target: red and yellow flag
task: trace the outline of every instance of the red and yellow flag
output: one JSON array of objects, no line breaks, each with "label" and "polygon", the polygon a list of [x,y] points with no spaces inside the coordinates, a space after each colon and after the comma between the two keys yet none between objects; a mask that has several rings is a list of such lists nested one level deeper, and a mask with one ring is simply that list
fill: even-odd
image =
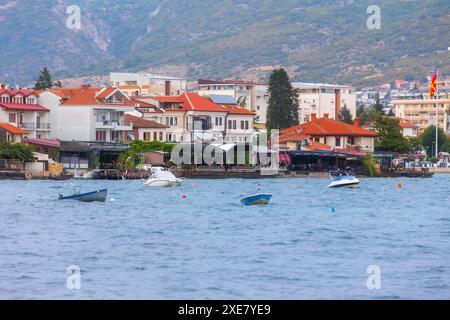
[{"label": "red and yellow flag", "polygon": [[431,98],[435,96],[437,89],[437,73],[435,73],[432,79],[430,86],[430,96]]}]

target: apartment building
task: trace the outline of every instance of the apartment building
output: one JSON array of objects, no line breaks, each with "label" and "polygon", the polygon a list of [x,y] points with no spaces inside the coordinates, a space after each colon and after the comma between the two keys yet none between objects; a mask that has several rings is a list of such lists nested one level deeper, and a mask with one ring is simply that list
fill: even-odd
[{"label": "apartment building", "polygon": [[31,90],[12,90],[3,85],[0,89],[0,123],[3,123],[3,138],[10,141],[16,142],[22,138],[27,139],[44,139],[49,137],[50,130],[49,111],[50,110],[38,104],[38,92]]},{"label": "apartment building", "polygon": [[349,109],[354,117],[356,116],[356,93],[355,88],[348,86],[335,85],[315,83],[292,83],[294,88],[298,89],[299,95],[299,121],[301,124],[310,122],[312,118],[312,114],[316,114],[320,118],[324,117],[325,113],[329,115],[330,119],[339,119],[340,110],[345,106]]},{"label": "apartment building", "polygon": [[187,82],[185,79],[146,73],[110,73],[110,82],[112,86],[121,89],[122,92],[129,97],[134,96],[142,95],[165,96],[177,96],[187,92]]},{"label": "apartment building", "polygon": [[145,106],[144,102],[134,100],[128,97],[117,88],[108,88],[90,87],[85,84],[77,88],[69,88],[51,89],[40,94],[39,103],[46,108],[50,110],[50,121],[51,125],[50,138],[66,141],[101,142],[116,143],[122,143],[127,140],[127,133],[133,131],[132,125],[125,123],[124,118],[125,113],[133,110],[139,106]]},{"label": "apartment building", "polygon": [[216,95],[221,95],[230,96],[234,98],[236,104],[243,106],[255,113],[256,115],[254,122],[260,124],[265,124],[267,120],[266,118],[268,105],[270,96],[268,92],[268,83],[237,80],[224,80],[220,81],[200,79],[196,90],[197,94],[210,97]]},{"label": "apartment building", "polygon": [[234,104],[218,104],[202,96],[195,93],[186,93],[177,97],[171,96],[151,96],[147,97],[141,96],[138,99],[153,107],[141,107],[136,110],[141,112],[143,118],[150,119],[166,126],[166,141],[175,143],[186,142],[250,142],[253,138],[254,130],[252,125],[255,117],[255,113],[248,109]]}]

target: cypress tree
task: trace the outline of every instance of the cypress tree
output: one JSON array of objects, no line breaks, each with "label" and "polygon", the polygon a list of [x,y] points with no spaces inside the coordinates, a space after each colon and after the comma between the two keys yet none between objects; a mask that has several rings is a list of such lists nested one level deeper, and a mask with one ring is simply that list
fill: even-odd
[{"label": "cypress tree", "polygon": [[298,108],[299,107],[297,91],[293,88],[288,75],[284,69],[277,69],[271,74],[269,84],[269,90],[270,98],[267,113],[267,127],[269,130],[278,129],[282,130],[299,124]]},{"label": "cypress tree", "polygon": [[354,122],[352,114],[350,110],[347,106],[348,105],[344,104],[343,108],[342,108],[339,116],[339,120],[345,123],[349,124],[353,124]]},{"label": "cypress tree", "polygon": [[[55,85],[52,80],[52,76],[51,76],[50,72],[46,66],[44,69],[40,71],[40,74],[37,81],[36,82],[34,88],[36,90],[44,90],[49,89],[55,86]],[[57,83],[60,85],[60,82]]]}]

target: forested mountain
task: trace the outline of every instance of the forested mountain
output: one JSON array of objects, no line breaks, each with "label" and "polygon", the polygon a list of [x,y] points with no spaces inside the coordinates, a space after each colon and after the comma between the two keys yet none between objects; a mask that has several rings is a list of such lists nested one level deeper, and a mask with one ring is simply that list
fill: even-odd
[{"label": "forested mountain", "polygon": [[[126,0],[0,0],[0,80],[25,85],[35,79],[40,69],[46,66],[60,77],[107,74],[111,71],[130,71],[155,70],[193,79],[250,76],[257,74],[258,67],[284,65],[297,80],[365,84],[379,83],[401,78],[420,78],[437,66],[450,73],[450,1],[446,0],[277,0]],[[77,5],[81,10],[81,30],[72,30],[65,25],[69,16],[66,11],[69,5]],[[377,4],[381,10],[381,30],[367,28],[367,7]]]}]

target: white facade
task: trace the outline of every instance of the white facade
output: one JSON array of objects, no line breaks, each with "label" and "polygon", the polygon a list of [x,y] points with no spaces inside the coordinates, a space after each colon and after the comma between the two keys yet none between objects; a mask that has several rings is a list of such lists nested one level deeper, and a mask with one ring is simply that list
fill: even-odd
[{"label": "white facade", "polygon": [[62,104],[62,99],[57,95],[48,91],[41,94],[39,100],[40,104],[50,110],[50,121],[51,125],[50,138],[65,141],[107,142],[115,143],[119,143],[123,142],[125,133],[133,130],[132,125],[125,125],[124,120],[124,113],[133,109],[128,106],[118,107],[120,106],[96,105],[66,105]]},{"label": "white facade", "polygon": [[332,85],[315,83],[292,83],[293,87],[299,90],[299,121],[301,124],[311,121],[311,115],[315,113],[318,117],[322,117],[326,114],[328,114],[330,118],[338,120],[339,111],[345,106],[351,111],[353,117],[356,117],[356,93],[354,88],[349,86]]},{"label": "white facade", "polygon": [[143,73],[110,73],[110,82],[113,87],[119,87],[127,96],[146,95],[161,95],[174,96],[184,94],[187,90],[187,83],[186,79]]}]

